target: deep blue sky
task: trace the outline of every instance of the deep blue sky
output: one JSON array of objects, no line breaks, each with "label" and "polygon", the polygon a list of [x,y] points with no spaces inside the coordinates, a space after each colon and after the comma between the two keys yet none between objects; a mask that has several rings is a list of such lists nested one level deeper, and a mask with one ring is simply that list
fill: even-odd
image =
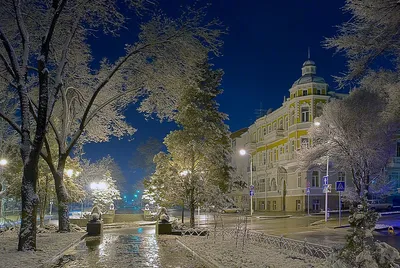
[{"label": "deep blue sky", "polygon": [[[335,35],[335,26],[346,20],[348,16],[342,14],[341,9],[345,0],[326,1],[316,0],[300,0],[278,1],[254,0],[250,1],[236,0],[213,0],[209,11],[210,17],[218,17],[229,29],[229,33],[224,39],[223,57],[211,59],[215,66],[224,70],[223,86],[224,92],[219,99],[222,111],[228,114],[230,119],[227,123],[232,131],[248,126],[256,119],[255,110],[260,108],[261,103],[264,109],[271,108],[278,108],[282,103],[284,96],[288,96],[288,91],[294,81],[301,76],[301,65],[307,58],[307,48],[311,47],[311,57],[317,64],[317,73],[326,79],[332,90],[336,87],[332,80],[332,75],[337,75],[345,69],[344,60],[341,56],[334,56],[333,51],[322,48],[321,43],[325,38]],[[138,145],[143,142],[151,136],[162,140],[166,134],[174,128],[173,124],[160,123],[155,120],[146,121],[143,116],[136,112],[135,107],[131,107],[126,113],[127,119],[139,131],[132,137],[120,140],[114,139],[110,143],[85,145],[86,157],[95,160],[107,155],[111,155],[121,167],[128,181],[133,183],[137,180],[141,179],[142,173],[131,169],[129,163]],[[91,41],[95,57],[108,57],[113,60],[122,55],[124,43],[131,42],[136,34],[137,29],[132,28],[129,35],[126,31],[121,33],[121,38],[102,37]],[[175,14],[179,6],[193,1],[179,0],[160,0],[161,7],[169,14]],[[131,24],[136,24],[132,19]]]}]

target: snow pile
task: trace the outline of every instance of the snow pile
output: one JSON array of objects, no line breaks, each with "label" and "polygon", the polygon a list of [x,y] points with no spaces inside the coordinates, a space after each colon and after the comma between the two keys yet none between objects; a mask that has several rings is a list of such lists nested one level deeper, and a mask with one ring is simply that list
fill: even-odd
[{"label": "snow pile", "polygon": [[18,239],[18,231],[14,229],[14,231],[8,231],[0,234],[0,268],[9,268],[32,267],[37,267],[41,265],[58,254],[63,250],[82,237],[83,233],[59,233],[55,232],[41,233],[37,233],[37,251],[33,252],[21,252],[17,251]]},{"label": "snow pile", "polygon": [[218,263],[222,267],[249,267],[253,268],[258,267],[280,267],[291,268],[314,267],[324,267],[323,260],[309,256],[276,248],[271,246],[265,245],[261,246],[253,244],[247,242],[242,249],[242,241],[239,242],[237,248],[236,245],[235,240],[228,239],[223,241],[219,239],[215,240],[210,237],[186,236],[179,239],[182,243],[204,258]]}]

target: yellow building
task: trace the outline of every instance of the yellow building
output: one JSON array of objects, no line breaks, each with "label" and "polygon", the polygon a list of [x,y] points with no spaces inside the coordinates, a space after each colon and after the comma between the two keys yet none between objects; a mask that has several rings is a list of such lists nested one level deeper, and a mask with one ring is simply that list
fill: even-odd
[{"label": "yellow building", "polygon": [[[325,195],[322,188],[323,184],[322,178],[325,174],[325,167],[318,167],[308,170],[300,170],[296,158],[296,151],[303,146],[308,146],[309,141],[307,131],[313,122],[314,118],[318,117],[322,112],[323,105],[333,98],[340,98],[344,95],[328,92],[328,85],[323,78],[316,76],[317,67],[314,62],[309,59],[302,65],[302,76],[294,82],[290,90],[289,98],[285,97],[281,107],[274,111],[258,119],[248,128],[232,133],[232,146],[235,153],[232,159],[238,175],[243,177],[250,184],[250,163],[252,158],[253,162],[252,182],[254,186],[253,209],[257,210],[278,211],[306,211],[308,206],[307,199],[307,183],[309,183],[310,191],[310,211],[319,211],[324,208]],[[346,172],[332,168],[329,173],[329,183],[333,185],[336,180],[346,180]],[[249,200],[249,188],[242,193],[237,193],[233,196],[238,204],[248,208]],[[332,210],[338,208],[338,194],[334,189],[329,195],[328,207]],[[239,156],[237,152],[243,148],[252,155],[250,157]]]}]

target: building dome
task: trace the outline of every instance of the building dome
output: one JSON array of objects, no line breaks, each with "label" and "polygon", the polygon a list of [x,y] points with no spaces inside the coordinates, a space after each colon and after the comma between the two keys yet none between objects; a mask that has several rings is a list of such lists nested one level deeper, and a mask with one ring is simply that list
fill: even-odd
[{"label": "building dome", "polygon": [[308,66],[315,66],[315,62],[309,59],[307,60],[303,63],[303,67]]},{"label": "building dome", "polygon": [[317,76],[313,74],[305,74],[293,83],[293,86],[298,85],[304,84],[312,82],[319,83],[326,83],[324,79],[324,78]]},{"label": "building dome", "polygon": [[306,84],[311,82],[320,83],[326,83],[324,79],[323,78],[316,75],[316,71],[317,69],[316,65],[314,61],[308,58],[303,64],[302,67],[302,75],[299,79],[294,82],[293,86],[298,85]]}]

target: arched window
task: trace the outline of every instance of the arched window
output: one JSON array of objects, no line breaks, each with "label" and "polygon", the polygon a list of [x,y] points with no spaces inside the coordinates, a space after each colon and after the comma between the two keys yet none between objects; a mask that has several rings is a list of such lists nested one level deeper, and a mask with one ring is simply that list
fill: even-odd
[{"label": "arched window", "polygon": [[319,172],[320,171],[312,171],[312,175],[311,186],[314,187],[320,187]]},{"label": "arched window", "polygon": [[291,109],[290,121],[290,125],[294,125],[295,123],[295,113],[294,108],[292,111]]},{"label": "arched window", "polygon": [[271,191],[277,191],[277,184],[275,179],[273,178],[271,182]]},{"label": "arched window", "polygon": [[304,106],[302,107],[301,108],[301,122],[308,122],[309,120],[309,108],[308,106]]}]

